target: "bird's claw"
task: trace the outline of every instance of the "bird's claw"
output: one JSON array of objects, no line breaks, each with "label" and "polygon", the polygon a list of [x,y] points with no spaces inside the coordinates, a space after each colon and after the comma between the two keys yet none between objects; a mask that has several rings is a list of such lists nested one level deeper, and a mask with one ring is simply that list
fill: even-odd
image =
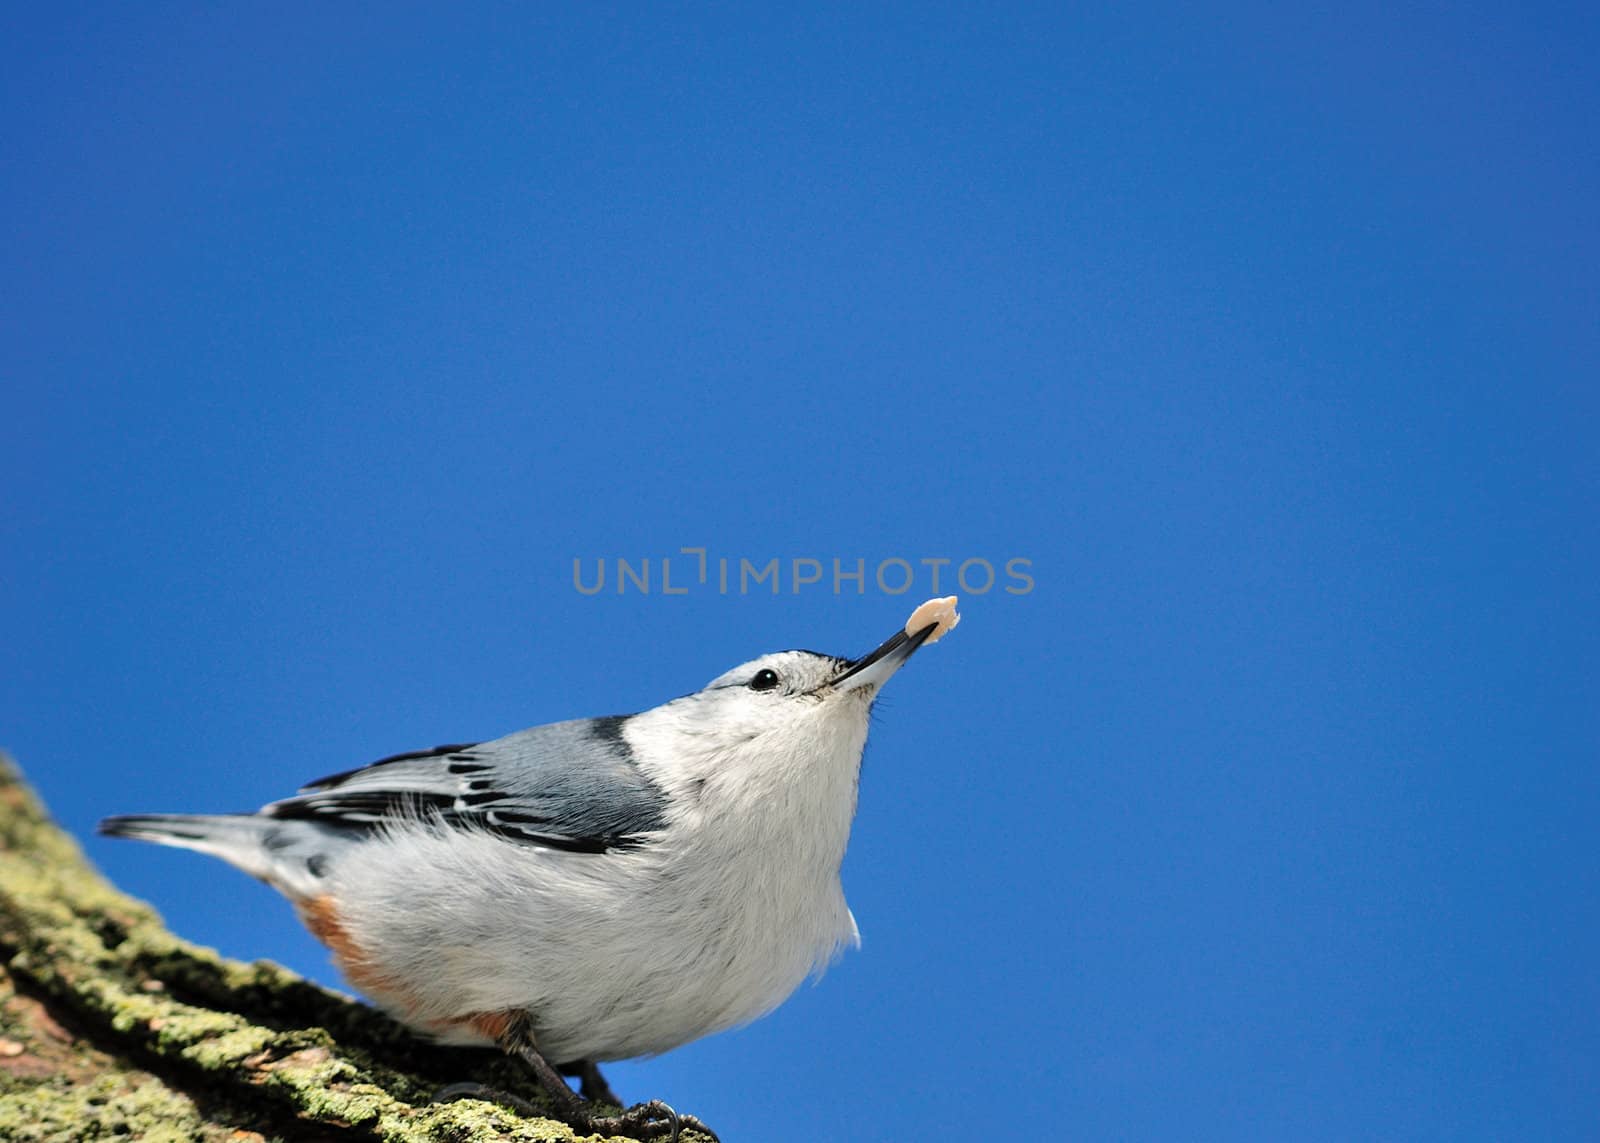
[{"label": "bird's claw", "polygon": [[652,1100],[632,1106],[615,1115],[595,1116],[585,1110],[580,1112],[581,1124],[574,1124],[584,1130],[620,1135],[639,1140],[656,1140],[665,1138],[668,1143],[679,1143],[683,1130],[688,1129],[708,1137],[716,1143],[721,1143],[716,1133],[695,1117],[677,1113],[671,1106],[660,1100]]},{"label": "bird's claw", "polygon": [[596,1114],[590,1109],[594,1104],[574,1102],[573,1106],[546,1111],[509,1092],[473,1082],[463,1082],[446,1085],[434,1094],[432,1103],[445,1103],[463,1099],[477,1099],[507,1107],[527,1117],[555,1115],[581,1131],[623,1136],[642,1141],[666,1139],[666,1143],[680,1143],[682,1132],[687,1129],[720,1143],[718,1135],[695,1116],[679,1114],[664,1101],[654,1100],[638,1104],[610,1115]]}]

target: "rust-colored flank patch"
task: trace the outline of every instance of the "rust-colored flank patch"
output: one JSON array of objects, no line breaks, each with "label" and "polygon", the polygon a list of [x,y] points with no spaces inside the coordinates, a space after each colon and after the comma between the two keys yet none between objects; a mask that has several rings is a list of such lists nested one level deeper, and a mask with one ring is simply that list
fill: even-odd
[{"label": "rust-colored flank patch", "polygon": [[297,913],[311,934],[330,949],[339,968],[352,985],[374,997],[403,1003],[403,991],[377,969],[368,955],[351,937],[339,918],[334,900],[329,894],[313,898],[305,898],[295,901]]}]

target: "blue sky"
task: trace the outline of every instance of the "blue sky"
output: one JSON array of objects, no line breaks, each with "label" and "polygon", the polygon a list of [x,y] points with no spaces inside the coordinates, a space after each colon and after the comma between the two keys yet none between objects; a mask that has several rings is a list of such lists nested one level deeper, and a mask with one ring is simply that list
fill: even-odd
[{"label": "blue sky", "polygon": [[[0,737],[76,834],[112,811],[249,809],[318,776],[401,750],[654,705],[769,649],[868,650],[933,589],[927,560],[1029,561],[1032,591],[964,593],[962,629],[898,676],[879,705],[845,879],[865,944],[766,1021],[612,1073],[624,1096],[665,1098],[739,1139],[942,1137],[950,1118],[1087,1140],[1582,1139],[1600,1116],[1600,930],[1596,387],[1600,366],[1596,15],[1582,5],[1136,8],[1074,13],[1016,7],[610,8],[143,5],[13,10],[1,64]],[[91,856],[189,938],[336,982],[326,957],[272,892],[197,856],[90,838]],[[684,546],[737,561],[817,559],[830,574],[798,591],[576,592],[572,561],[687,559]],[[878,590],[871,569],[895,558],[919,573],[904,596]],[[832,591],[832,560],[868,568],[865,590]]]}]

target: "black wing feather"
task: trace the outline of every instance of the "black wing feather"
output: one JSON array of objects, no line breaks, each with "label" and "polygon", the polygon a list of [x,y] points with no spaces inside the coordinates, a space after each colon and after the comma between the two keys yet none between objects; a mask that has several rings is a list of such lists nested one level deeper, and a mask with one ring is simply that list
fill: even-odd
[{"label": "black wing feather", "polygon": [[423,818],[445,827],[484,830],[516,842],[573,852],[594,853],[637,847],[646,835],[665,825],[665,794],[641,772],[623,733],[626,716],[538,726],[488,743],[449,745],[391,756],[365,767],[324,778],[305,787],[300,795],[267,806],[264,812],[274,817],[312,820],[354,832],[367,832],[401,820]]}]

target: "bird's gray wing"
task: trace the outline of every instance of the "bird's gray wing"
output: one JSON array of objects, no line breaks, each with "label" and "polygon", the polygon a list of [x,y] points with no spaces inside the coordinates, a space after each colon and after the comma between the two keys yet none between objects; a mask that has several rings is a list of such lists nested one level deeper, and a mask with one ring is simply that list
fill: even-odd
[{"label": "bird's gray wing", "polygon": [[532,728],[487,743],[450,745],[392,757],[311,783],[299,795],[270,804],[262,812],[271,817],[309,820],[363,833],[405,819],[433,820],[445,826],[486,830],[516,842],[590,853],[637,846],[645,835],[664,826],[665,795],[639,768],[622,734],[627,716],[569,721]]}]

